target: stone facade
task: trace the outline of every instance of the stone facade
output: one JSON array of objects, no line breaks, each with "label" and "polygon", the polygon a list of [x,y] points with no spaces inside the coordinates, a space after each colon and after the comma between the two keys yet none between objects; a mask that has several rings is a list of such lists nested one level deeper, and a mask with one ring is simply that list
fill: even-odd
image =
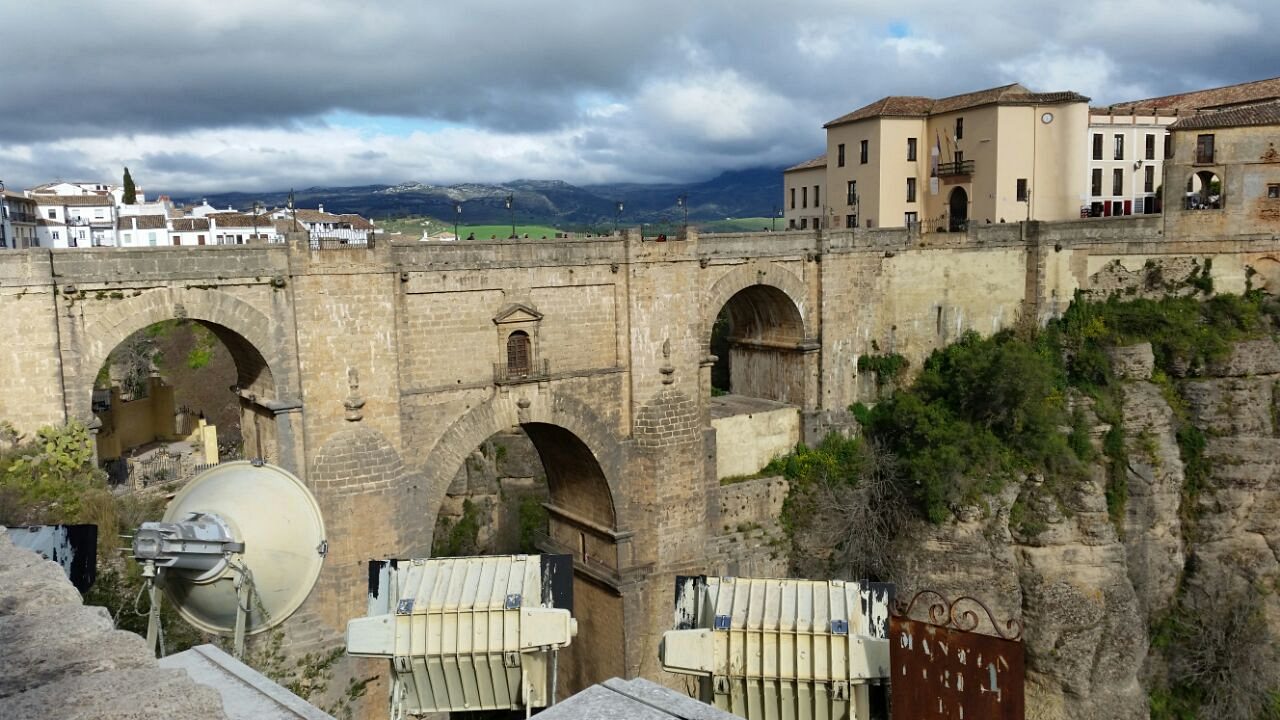
[{"label": "stone facade", "polygon": [[[316,491],[329,526],[332,554],[301,618],[286,625],[299,650],[335,642],[344,618],[363,614],[364,560],[429,553],[437,517],[466,459],[492,435],[523,428],[544,466],[550,510],[548,550],[575,554],[583,629],[565,663],[574,687],[615,674],[659,677],[656,648],[661,631],[669,628],[674,575],[715,572],[724,543],[710,406],[710,329],[726,304],[741,334],[731,352],[756,356],[735,381],[756,395],[783,381],[807,439],[840,425],[849,404],[867,399],[856,369],[859,355],[902,352],[916,368],[926,355],[969,329],[988,334],[1030,316],[1041,322],[1064,310],[1075,292],[1105,281],[1105,266],[1210,261],[1217,289],[1238,292],[1280,247],[1272,237],[1165,237],[1159,221],[1137,219],[975,227],[967,233],[930,234],[927,244],[903,231],[725,234],[652,243],[632,234],[612,238],[391,245],[312,250],[304,235],[282,245],[169,249],[21,250],[0,256],[0,324],[15,341],[0,348],[0,362],[15,371],[0,376],[0,416],[24,432],[71,418],[89,418],[91,382],[110,351],[129,334],[160,320],[183,317],[202,322],[227,344],[239,370],[236,388],[246,423],[256,427],[254,450],[302,477]],[[514,372],[507,342],[515,330],[528,334],[531,364]]]}]

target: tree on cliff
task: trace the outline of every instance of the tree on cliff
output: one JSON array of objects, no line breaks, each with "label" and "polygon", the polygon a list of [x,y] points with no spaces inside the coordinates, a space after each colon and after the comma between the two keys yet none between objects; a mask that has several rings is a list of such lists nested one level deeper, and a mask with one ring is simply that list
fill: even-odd
[{"label": "tree on cliff", "polygon": [[137,201],[135,184],[127,167],[125,167],[123,178],[123,203],[129,205],[136,204]]}]

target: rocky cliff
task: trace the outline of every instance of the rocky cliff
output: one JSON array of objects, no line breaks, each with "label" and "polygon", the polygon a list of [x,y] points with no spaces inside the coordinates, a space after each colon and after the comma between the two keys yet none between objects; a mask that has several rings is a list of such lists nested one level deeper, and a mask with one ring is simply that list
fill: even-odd
[{"label": "rocky cliff", "polygon": [[[915,523],[900,537],[896,578],[902,596],[927,587],[951,596],[970,595],[987,600],[999,618],[1019,617],[1025,625],[1028,718],[1083,720],[1148,717],[1168,687],[1187,680],[1172,647],[1158,636],[1170,617],[1196,608],[1207,615],[1200,623],[1225,626],[1223,597],[1260,599],[1264,634],[1280,638],[1280,633],[1280,447],[1280,393],[1280,349],[1271,338],[1237,343],[1227,358],[1206,368],[1200,377],[1169,377],[1156,369],[1149,343],[1115,349],[1110,353],[1114,375],[1119,380],[1126,455],[1124,502],[1108,504],[1108,474],[1101,452],[1088,477],[1057,498],[1038,491],[1039,478],[1033,474],[982,505],[955,508],[954,517],[941,524]],[[1029,530],[1010,521],[1011,509],[1018,499],[1032,506],[1042,522]],[[1093,440],[1097,449],[1110,428],[1090,412]],[[1183,455],[1197,455],[1194,469],[1184,466]],[[1258,658],[1263,674],[1275,672],[1266,659]],[[1270,688],[1280,687],[1280,677],[1270,676]],[[1203,438],[1202,448],[1187,438]]]}]

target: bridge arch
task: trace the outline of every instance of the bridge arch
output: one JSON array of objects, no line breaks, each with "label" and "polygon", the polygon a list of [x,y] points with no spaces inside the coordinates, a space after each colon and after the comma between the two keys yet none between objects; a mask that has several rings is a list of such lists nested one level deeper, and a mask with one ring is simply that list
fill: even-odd
[{"label": "bridge arch", "polygon": [[707,352],[717,358],[710,371],[711,390],[805,406],[812,404],[810,376],[815,373],[818,346],[804,312],[806,288],[802,280],[786,269],[771,263],[760,263],[737,268],[720,279],[708,294],[704,330]]},{"label": "bridge arch", "polygon": [[[524,395],[517,388],[490,398],[454,422],[435,444],[423,465],[424,485],[428,493],[427,512],[408,540],[415,553],[428,548],[450,483],[472,451],[494,435],[519,425],[530,439],[542,463],[550,492],[547,533],[537,544],[543,551],[574,556],[574,607],[580,628],[578,638],[561,658],[560,689],[565,695],[626,672],[624,636],[625,626],[622,575],[632,563],[631,534],[619,529],[626,516],[625,497],[619,484],[624,463],[622,444],[608,429],[611,425],[572,395],[541,390]],[[532,389],[535,385],[515,386]]]},{"label": "bridge arch", "polygon": [[289,388],[290,379],[295,376],[288,353],[275,339],[279,335],[270,318],[246,301],[220,290],[160,288],[129,297],[95,302],[110,302],[109,308],[68,331],[71,354],[64,349],[66,413],[73,417],[92,418],[92,392],[95,379],[112,352],[136,332],[161,322],[180,319],[197,323],[209,330],[228,350],[236,369],[236,384],[233,389],[239,396],[242,432],[247,456],[264,457],[297,471],[292,454],[292,440],[284,441],[288,448],[282,452],[279,411],[298,404],[288,400],[294,395]]}]

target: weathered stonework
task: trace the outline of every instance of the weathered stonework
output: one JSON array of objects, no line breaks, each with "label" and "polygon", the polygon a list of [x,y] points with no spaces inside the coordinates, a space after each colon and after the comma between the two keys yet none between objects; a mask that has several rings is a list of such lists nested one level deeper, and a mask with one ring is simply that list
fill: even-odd
[{"label": "weathered stonework", "polygon": [[[22,371],[0,375],[0,416],[24,432],[72,418],[88,419],[92,379],[117,342],[153,322],[184,316],[213,329],[235,357],[247,449],[297,473],[316,491],[330,529],[331,555],[305,612],[286,626],[298,649],[335,643],[344,618],[359,613],[368,557],[428,553],[438,513],[465,459],[490,436],[520,427],[530,438],[545,469],[551,514],[549,550],[575,554],[584,629],[565,668],[571,686],[616,674],[660,677],[656,649],[659,634],[669,627],[673,576],[738,567],[766,568],[757,554],[721,562],[724,543],[709,412],[711,326],[726,304],[743,334],[732,349],[737,384],[763,396],[776,391],[799,410],[806,440],[848,423],[846,409],[875,387],[858,379],[857,359],[864,354],[900,352],[914,365],[967,330],[990,333],[1030,317],[1042,323],[1065,309],[1076,291],[1123,289],[1102,267],[1211,266],[1216,289],[1237,292],[1280,276],[1280,242],[1270,237],[1165,237],[1157,218],[995,225],[922,238],[892,229],[711,235],[656,243],[638,237],[433,243],[313,250],[297,238],[276,246],[11,251],[0,256],[0,325],[14,341],[0,347],[0,363]],[[534,363],[528,372],[507,375],[505,308],[525,307]]]}]

